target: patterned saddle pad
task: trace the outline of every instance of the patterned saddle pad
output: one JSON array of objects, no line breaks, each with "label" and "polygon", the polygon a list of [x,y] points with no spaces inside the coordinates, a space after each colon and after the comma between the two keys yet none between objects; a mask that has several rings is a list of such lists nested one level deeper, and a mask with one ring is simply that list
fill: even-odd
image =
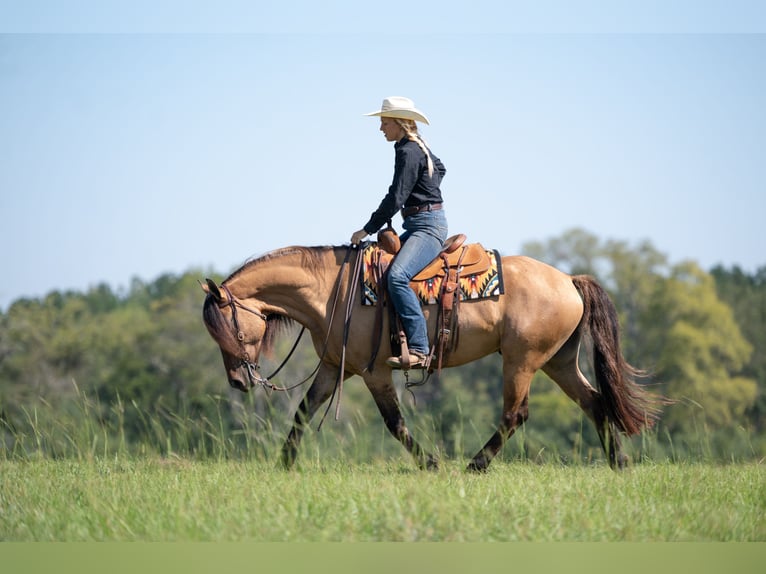
[{"label": "patterned saddle pad", "polygon": [[[477,253],[477,248],[486,259],[486,264],[465,266],[459,277],[460,287],[459,300],[473,300],[497,296],[504,293],[502,270],[499,253],[494,250],[486,250],[478,244],[468,245],[473,255]],[[362,305],[375,306],[379,298],[379,282],[381,270],[387,268],[392,256],[378,248],[377,243],[369,243],[363,252]],[[410,284],[423,305],[437,304],[445,274],[442,267],[433,263],[425,268],[434,270],[431,277],[423,277],[424,273],[420,272]],[[472,272],[472,267],[478,271]]]}]

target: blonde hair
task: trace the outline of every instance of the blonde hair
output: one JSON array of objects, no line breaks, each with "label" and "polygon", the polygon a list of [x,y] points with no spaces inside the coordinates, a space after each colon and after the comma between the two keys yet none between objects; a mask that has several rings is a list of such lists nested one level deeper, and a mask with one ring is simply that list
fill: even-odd
[{"label": "blonde hair", "polygon": [[425,142],[419,134],[416,122],[410,119],[392,118],[405,132],[409,140],[415,142],[419,146],[426,156],[429,177],[433,176],[434,167],[430,152],[429,151]]}]

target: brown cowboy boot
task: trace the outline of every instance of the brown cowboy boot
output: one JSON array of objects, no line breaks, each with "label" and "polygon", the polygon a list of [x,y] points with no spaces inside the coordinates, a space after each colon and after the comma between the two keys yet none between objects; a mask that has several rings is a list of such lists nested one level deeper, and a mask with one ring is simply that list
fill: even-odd
[{"label": "brown cowboy boot", "polygon": [[387,365],[395,369],[409,370],[412,369],[424,369],[428,368],[428,355],[417,352],[407,352],[405,351],[401,357],[389,357],[386,361]]}]

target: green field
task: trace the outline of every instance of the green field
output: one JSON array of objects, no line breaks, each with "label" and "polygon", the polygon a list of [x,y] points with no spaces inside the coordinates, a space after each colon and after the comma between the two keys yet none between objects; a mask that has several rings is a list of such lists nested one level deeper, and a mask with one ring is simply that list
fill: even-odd
[{"label": "green field", "polygon": [[766,467],[762,464],[639,464],[619,474],[600,464],[586,465],[498,461],[486,475],[469,475],[457,461],[448,461],[439,472],[421,472],[404,459],[357,464],[340,461],[305,461],[292,473],[276,469],[270,461],[198,461],[177,457],[115,457],[110,459],[17,461],[0,461],[0,539],[7,541],[244,541],[271,542],[370,541],[766,541]]}]

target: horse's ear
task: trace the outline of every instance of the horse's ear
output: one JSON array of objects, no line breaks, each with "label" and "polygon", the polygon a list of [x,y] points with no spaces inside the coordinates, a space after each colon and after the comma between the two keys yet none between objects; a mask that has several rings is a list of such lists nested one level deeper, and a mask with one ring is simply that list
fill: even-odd
[{"label": "horse's ear", "polygon": [[202,289],[207,293],[213,296],[214,299],[219,303],[223,300],[223,296],[219,288],[215,282],[211,279],[207,278],[205,284],[200,283]]}]

